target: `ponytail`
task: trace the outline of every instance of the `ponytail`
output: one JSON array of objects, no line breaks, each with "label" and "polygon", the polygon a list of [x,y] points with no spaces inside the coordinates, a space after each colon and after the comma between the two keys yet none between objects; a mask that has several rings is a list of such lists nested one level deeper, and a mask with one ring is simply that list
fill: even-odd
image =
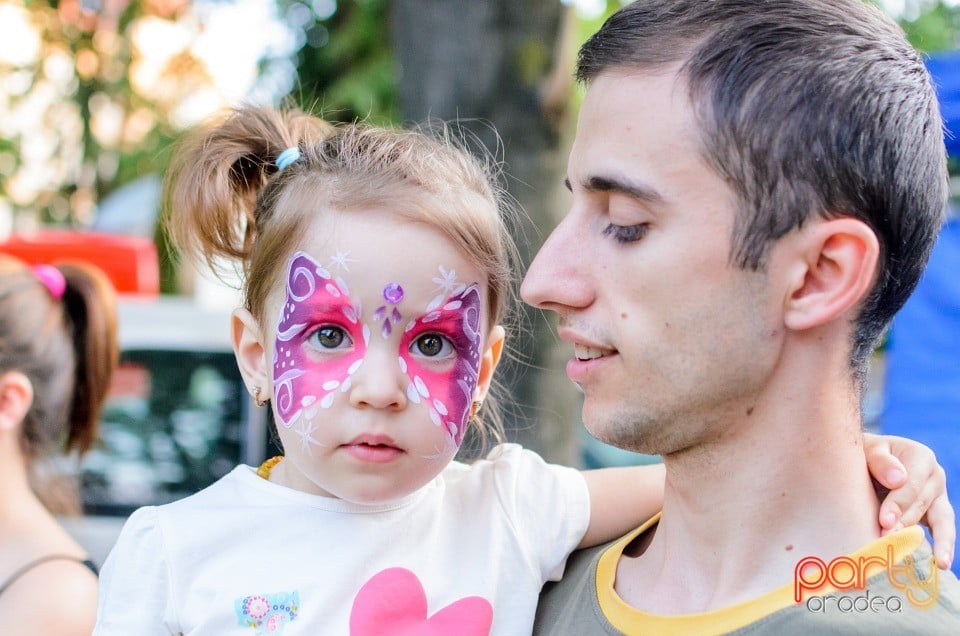
[{"label": "ponytail", "polygon": [[28,378],[33,388],[33,400],[20,426],[20,447],[33,490],[48,509],[61,515],[79,512],[75,485],[71,479],[50,468],[45,460],[61,451],[81,455],[89,449],[96,438],[100,411],[118,356],[115,293],[107,278],[100,270],[88,265],[62,264],[33,271],[15,258],[0,255],[0,373],[16,371]]},{"label": "ponytail", "polygon": [[82,454],[89,450],[97,435],[100,411],[108,392],[110,380],[118,362],[116,300],[112,286],[104,274],[96,269],[76,264],[62,264],[57,268],[63,273],[66,284],[62,302],[75,354],[74,388],[68,414],[68,430],[64,447],[65,452],[76,451]]},{"label": "ponytail", "polygon": [[277,159],[288,148],[303,147],[327,136],[333,128],[321,119],[296,111],[281,113],[269,108],[245,107],[230,112],[226,117],[189,135],[176,151],[167,176],[164,194],[167,231],[176,246],[189,254],[198,254],[216,272],[219,259],[240,260],[247,266],[257,232],[263,221],[255,217],[256,201],[269,178],[278,171]]}]

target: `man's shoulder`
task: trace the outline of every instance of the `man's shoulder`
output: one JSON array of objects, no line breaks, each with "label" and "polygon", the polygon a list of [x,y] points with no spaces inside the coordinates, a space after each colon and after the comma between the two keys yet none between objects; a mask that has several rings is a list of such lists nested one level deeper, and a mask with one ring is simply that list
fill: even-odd
[{"label": "man's shoulder", "polygon": [[590,636],[594,634],[617,634],[621,633],[606,620],[600,607],[596,589],[596,577],[597,567],[600,557],[613,543],[576,551],[568,558],[562,579],[545,585],[540,597],[533,631],[534,635],[561,635],[576,634],[580,636]]},{"label": "man's shoulder", "polygon": [[[790,605],[755,618],[731,632],[738,635],[778,633],[806,633],[829,634],[874,633],[960,634],[960,582],[953,573],[938,570],[931,560],[930,545],[925,542],[895,566],[870,577],[864,589],[850,589],[819,596],[812,596],[803,603]],[[591,636],[598,634],[622,634],[605,615],[598,596],[598,571],[606,574],[608,558],[600,559],[610,549],[615,543],[576,552],[570,556],[562,581],[546,585],[540,598],[534,630],[536,635],[569,634]]]}]

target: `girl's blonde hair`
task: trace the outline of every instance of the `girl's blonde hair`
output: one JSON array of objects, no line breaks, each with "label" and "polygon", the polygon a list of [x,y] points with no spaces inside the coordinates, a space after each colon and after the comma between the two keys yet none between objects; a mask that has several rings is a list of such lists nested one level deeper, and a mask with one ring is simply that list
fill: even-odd
[{"label": "girl's blonde hair", "polygon": [[[411,221],[425,223],[445,233],[476,268],[487,273],[488,299],[488,325],[504,324],[513,299],[516,250],[505,222],[515,211],[499,181],[499,167],[488,155],[479,158],[467,150],[467,143],[445,125],[430,131],[393,129],[360,124],[332,124],[297,110],[281,112],[270,108],[244,106],[188,136],[174,158],[165,187],[166,226],[175,245],[189,254],[199,255],[215,272],[224,259],[240,261],[244,275],[243,292],[245,306],[262,325],[269,293],[282,284],[283,267],[299,245],[305,229],[325,208],[346,212],[385,206]],[[502,424],[494,409],[485,407],[486,421],[479,429],[482,437],[502,438]],[[280,171],[275,161],[287,148],[298,148],[300,157]]]}]

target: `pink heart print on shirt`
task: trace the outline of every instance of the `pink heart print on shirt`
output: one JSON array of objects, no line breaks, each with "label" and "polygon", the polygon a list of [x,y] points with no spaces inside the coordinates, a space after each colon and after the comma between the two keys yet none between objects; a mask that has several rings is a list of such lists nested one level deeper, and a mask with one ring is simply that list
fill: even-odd
[{"label": "pink heart print on shirt", "polygon": [[[341,278],[335,278],[308,254],[299,251],[291,257],[286,284],[286,298],[278,323],[273,366],[275,406],[280,425],[290,428],[305,410],[330,407],[337,391],[346,392],[350,386],[350,377],[361,366],[369,339],[369,330],[360,323],[360,307],[351,300],[346,283]],[[311,359],[307,354],[309,347],[304,344],[320,325],[334,325],[344,330],[353,341],[353,349],[345,355],[334,356],[329,360]]]},{"label": "pink heart print on shirt", "polygon": [[362,586],[354,601],[350,618],[350,636],[489,636],[494,612],[491,605],[485,598],[475,596],[462,598],[439,610],[429,618],[426,594],[418,577],[412,571],[402,568],[390,568],[377,573]]},{"label": "pink heart print on shirt", "polygon": [[[411,381],[407,391],[408,400],[415,404],[424,404],[434,425],[445,428],[452,442],[457,446],[461,444],[469,417],[479,374],[481,347],[481,302],[479,286],[474,284],[459,293],[446,298],[407,326],[400,347],[400,365]],[[438,372],[423,365],[410,353],[411,344],[426,333],[438,334],[449,340],[456,352],[456,361],[450,371]]]}]

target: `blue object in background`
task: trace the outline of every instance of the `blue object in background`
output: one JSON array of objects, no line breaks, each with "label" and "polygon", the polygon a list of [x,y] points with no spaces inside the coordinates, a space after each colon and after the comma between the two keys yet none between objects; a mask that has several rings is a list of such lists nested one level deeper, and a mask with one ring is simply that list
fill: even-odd
[{"label": "blue object in background", "polygon": [[960,51],[953,50],[931,54],[926,61],[926,66],[934,81],[941,112],[947,132],[946,145],[948,154],[952,157],[960,157]]},{"label": "blue object in background", "polygon": [[[894,319],[888,344],[884,404],[881,426],[882,432],[912,438],[931,447],[946,470],[948,493],[955,507],[960,506],[960,218],[953,218],[944,227],[932,254],[927,269],[914,293]],[[951,569],[960,577],[960,559],[956,558]]]}]

